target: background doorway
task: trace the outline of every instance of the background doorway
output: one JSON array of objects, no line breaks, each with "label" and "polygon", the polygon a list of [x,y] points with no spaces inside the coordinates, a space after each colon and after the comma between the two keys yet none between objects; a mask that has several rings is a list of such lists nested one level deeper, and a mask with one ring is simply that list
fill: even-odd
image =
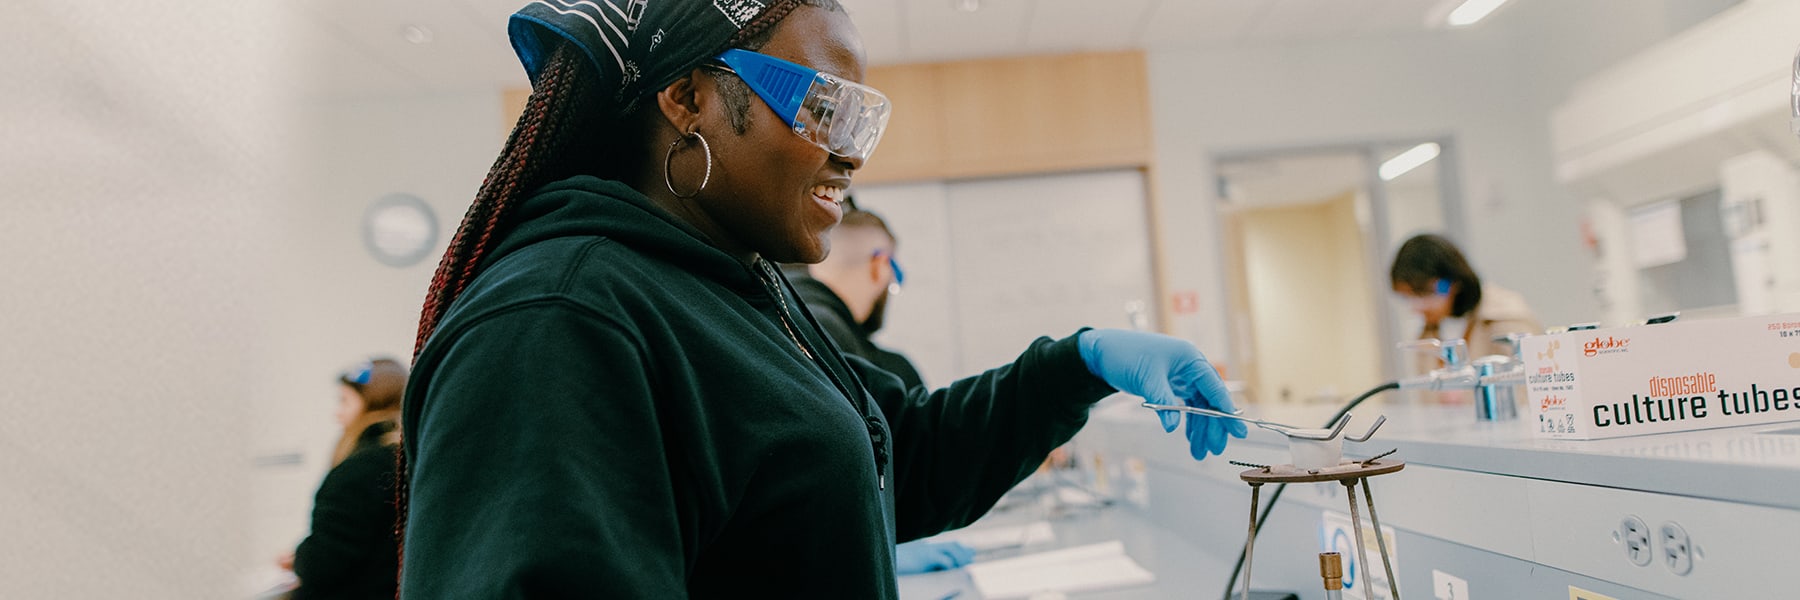
[{"label": "background doorway", "polygon": [[1404,373],[1395,345],[1416,336],[1420,324],[1392,297],[1387,272],[1394,251],[1407,237],[1431,231],[1459,241],[1463,236],[1451,149],[1448,139],[1417,141],[1269,151],[1225,156],[1217,160],[1220,218],[1232,328],[1233,356],[1238,358],[1232,378],[1245,381],[1252,399],[1281,402],[1333,402]]}]

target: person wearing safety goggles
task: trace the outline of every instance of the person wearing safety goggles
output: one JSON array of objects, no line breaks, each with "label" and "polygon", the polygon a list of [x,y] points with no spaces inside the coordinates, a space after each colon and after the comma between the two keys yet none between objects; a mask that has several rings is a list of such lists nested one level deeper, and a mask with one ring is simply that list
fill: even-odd
[{"label": "person wearing safety goggles", "polygon": [[[852,177],[873,155],[891,112],[887,98],[864,84],[862,41],[836,0],[545,0],[530,3],[509,21],[509,35],[534,87],[523,113],[441,260],[422,311],[413,374],[403,407],[404,596],[409,598],[712,597],[896,598],[894,545],[969,524],[1081,427],[1090,404],[1121,389],[1157,402],[1234,410],[1222,382],[1191,342],[1133,331],[1085,330],[1029,343],[1014,362],[938,390],[911,387],[860,358],[839,353],[774,263],[816,263],[828,257]],[[1219,454],[1243,423],[1193,416],[1186,427],[1191,455]],[[1166,430],[1179,424],[1174,413],[1162,413]]]},{"label": "person wearing safety goggles", "polygon": [[[885,220],[873,212],[852,208],[830,234],[833,252],[819,263],[791,268],[784,272],[820,327],[844,353],[864,358],[883,370],[898,376],[909,387],[924,387],[923,378],[912,362],[903,355],[875,344],[871,337],[884,325],[888,300],[904,283],[904,274],[897,259],[897,240]],[[853,199],[845,203],[853,206]]]},{"label": "person wearing safety goggles", "polygon": [[1407,239],[1397,252],[1390,271],[1392,290],[1423,322],[1418,339],[1467,340],[1469,358],[1495,354],[1511,354],[1511,348],[1494,338],[1513,333],[1537,333],[1543,329],[1520,294],[1480,280],[1456,245],[1439,235],[1423,234]]},{"label": "person wearing safety goggles", "polygon": [[328,599],[390,599],[395,597],[398,542],[393,527],[396,517],[394,495],[399,408],[409,373],[403,363],[383,357],[363,361],[339,373],[336,421],[343,429],[326,475],[315,495],[309,532],[293,552],[278,558],[278,565],[293,572],[298,584],[286,597],[292,600]]},{"label": "person wearing safety goggles", "polygon": [[795,134],[844,159],[866,161],[881,138],[891,111],[888,98],[873,88],[768,55],[740,49],[728,49],[705,66],[736,75],[756,93],[776,115],[784,119]]}]

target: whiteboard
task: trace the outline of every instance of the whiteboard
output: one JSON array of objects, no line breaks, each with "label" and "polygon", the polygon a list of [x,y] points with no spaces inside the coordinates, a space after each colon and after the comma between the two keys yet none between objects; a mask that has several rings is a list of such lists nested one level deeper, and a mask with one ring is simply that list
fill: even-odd
[{"label": "whiteboard", "polygon": [[1138,301],[1146,307],[1153,323],[1160,304],[1154,294],[1144,179],[1140,170],[1124,170],[943,183],[869,187],[856,191],[859,205],[883,214],[900,240],[899,254],[908,273],[905,293],[891,299],[886,326],[876,341],[908,355],[920,368],[929,385],[936,386],[1010,362],[1037,336],[1064,337],[1083,326],[1130,328],[1126,305]]},{"label": "whiteboard", "polygon": [[905,354],[913,363],[929,388],[943,387],[956,378],[958,350],[953,334],[955,313],[951,284],[948,197],[943,181],[855,189],[854,196],[859,207],[877,213],[885,220],[896,239],[896,260],[902,267],[906,280],[900,294],[889,297],[883,329],[872,338],[878,345]]}]

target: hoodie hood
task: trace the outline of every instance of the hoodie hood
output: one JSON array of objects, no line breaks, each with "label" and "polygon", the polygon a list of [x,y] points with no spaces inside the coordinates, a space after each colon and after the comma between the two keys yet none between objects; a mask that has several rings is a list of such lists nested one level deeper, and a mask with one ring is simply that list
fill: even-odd
[{"label": "hoodie hood", "polygon": [[761,285],[751,268],[711,244],[706,235],[658,207],[647,197],[623,183],[583,175],[552,183],[540,189],[516,208],[512,218],[515,222],[496,247],[483,261],[482,268],[531,245],[566,237],[605,237],[649,256],[664,260],[737,289],[761,289]]}]

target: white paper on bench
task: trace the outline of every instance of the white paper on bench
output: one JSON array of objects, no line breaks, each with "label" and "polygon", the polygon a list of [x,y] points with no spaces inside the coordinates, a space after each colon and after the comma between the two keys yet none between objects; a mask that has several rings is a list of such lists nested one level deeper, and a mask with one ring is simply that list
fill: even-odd
[{"label": "white paper on bench", "polygon": [[1154,581],[1155,577],[1125,554],[1122,543],[1116,540],[1107,542],[989,562],[978,562],[965,568],[985,598],[992,600],[1021,597],[1040,591],[1078,592],[1142,584]]}]

